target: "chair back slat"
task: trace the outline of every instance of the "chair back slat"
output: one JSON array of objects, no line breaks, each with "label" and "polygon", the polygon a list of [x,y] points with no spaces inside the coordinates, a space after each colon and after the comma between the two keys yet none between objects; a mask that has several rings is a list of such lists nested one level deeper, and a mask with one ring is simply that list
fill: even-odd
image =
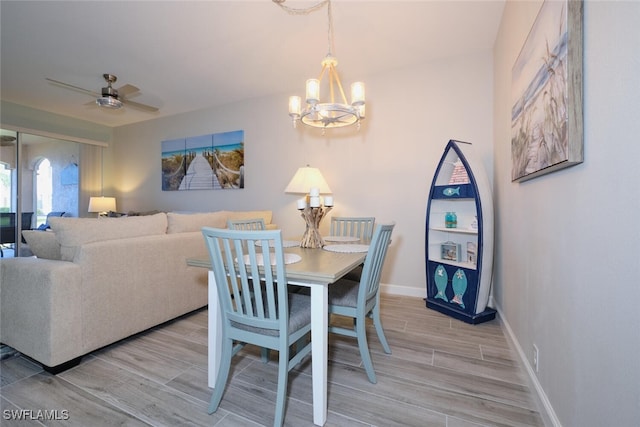
[{"label": "chair back slat", "polygon": [[286,320],[282,326],[281,319],[287,319],[288,308],[287,293],[287,284],[282,243],[281,230],[234,230],[203,227],[202,231],[208,248],[224,321],[256,328],[279,330],[286,329]]},{"label": "chair back slat", "polygon": [[368,240],[372,238],[375,222],[375,217],[339,217],[335,216],[331,218],[330,233],[333,236],[340,236],[359,237],[357,238]]},{"label": "chair back slat", "polygon": [[358,299],[358,304],[374,304],[380,283],[381,274],[388,249],[393,229],[395,225],[393,222],[389,224],[378,224],[375,229],[364,264],[359,290]]},{"label": "chair back slat", "polygon": [[227,228],[235,230],[265,230],[266,228],[265,223],[263,218],[254,218],[252,219],[238,219],[234,220],[230,219],[227,222]]}]

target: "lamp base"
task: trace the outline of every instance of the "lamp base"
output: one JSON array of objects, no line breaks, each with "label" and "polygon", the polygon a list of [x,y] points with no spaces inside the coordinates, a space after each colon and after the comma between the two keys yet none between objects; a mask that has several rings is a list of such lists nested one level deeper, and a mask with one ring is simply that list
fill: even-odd
[{"label": "lamp base", "polygon": [[301,210],[301,215],[306,224],[306,229],[300,244],[300,247],[305,248],[322,248],[325,243],[319,231],[319,226],[322,219],[332,208],[330,207],[325,208],[321,207],[307,207]]}]

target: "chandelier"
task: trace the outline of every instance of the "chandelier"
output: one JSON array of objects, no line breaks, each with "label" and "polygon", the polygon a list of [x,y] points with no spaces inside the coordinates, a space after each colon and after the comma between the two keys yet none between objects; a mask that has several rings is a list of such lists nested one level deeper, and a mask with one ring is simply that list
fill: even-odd
[{"label": "chandelier", "polygon": [[[290,8],[284,5],[285,0],[272,0],[278,5],[289,13],[294,14],[307,14],[320,8],[326,4],[328,13],[328,53],[321,63],[322,68],[318,79],[307,79],[306,86],[305,107],[302,109],[302,101],[300,96],[290,96],[289,101],[289,116],[292,117],[294,129],[298,121],[310,126],[324,129],[342,127],[356,124],[359,130],[361,120],[365,119],[365,87],[363,82],[356,82],[351,85],[351,104],[347,103],[347,99],[336,68],[338,61],[332,54],[333,34],[333,26],[331,0],[325,0],[306,9],[300,9]],[[320,99],[322,78],[327,75],[328,91],[328,100],[322,103]],[[336,101],[336,91],[339,97]]]}]

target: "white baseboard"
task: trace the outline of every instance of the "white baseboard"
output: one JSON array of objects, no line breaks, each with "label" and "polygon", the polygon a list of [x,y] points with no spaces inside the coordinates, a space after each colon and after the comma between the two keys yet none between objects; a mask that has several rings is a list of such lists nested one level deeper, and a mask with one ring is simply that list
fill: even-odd
[{"label": "white baseboard", "polygon": [[[531,385],[535,391],[533,394],[540,411],[543,421],[547,427],[563,427],[556,414],[527,357],[499,306],[495,302],[491,294],[488,306],[496,309],[505,328],[509,340],[516,351],[525,369]],[[397,295],[415,297],[426,298],[426,287],[412,287],[381,283],[380,288],[382,294]]]},{"label": "white baseboard", "polygon": [[382,294],[396,295],[426,298],[426,285],[420,288],[380,283],[380,290]]},{"label": "white baseboard", "polygon": [[549,427],[562,427],[562,426],[546,394],[535,373],[535,372],[509,324],[504,315],[500,307],[496,305],[495,307],[507,333],[508,338],[516,351],[525,369],[531,385],[535,391],[534,395],[537,401],[544,424]]}]

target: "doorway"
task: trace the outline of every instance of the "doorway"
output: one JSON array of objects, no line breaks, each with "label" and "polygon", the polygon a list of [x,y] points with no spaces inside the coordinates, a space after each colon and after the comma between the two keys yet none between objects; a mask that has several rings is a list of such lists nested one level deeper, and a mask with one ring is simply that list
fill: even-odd
[{"label": "doorway", "polygon": [[32,256],[22,239],[21,230],[36,228],[46,222],[46,217],[51,211],[64,212],[66,216],[79,216],[79,160],[81,156],[81,143],[1,129],[0,134],[0,213],[5,212],[8,218],[6,226],[2,228],[3,256]]}]

